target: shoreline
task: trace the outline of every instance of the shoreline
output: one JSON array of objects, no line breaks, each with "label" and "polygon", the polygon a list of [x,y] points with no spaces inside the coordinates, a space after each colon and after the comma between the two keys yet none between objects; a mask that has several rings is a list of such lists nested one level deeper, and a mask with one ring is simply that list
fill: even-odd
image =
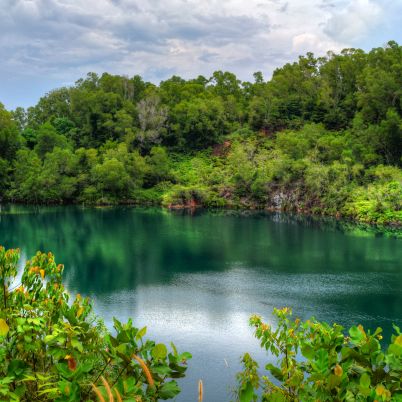
[{"label": "shoreline", "polygon": [[175,212],[186,212],[191,215],[202,211],[211,213],[222,212],[243,214],[249,212],[256,213],[260,212],[274,214],[281,214],[298,218],[307,218],[315,220],[328,220],[342,224],[348,224],[362,227],[367,230],[373,230],[376,232],[383,233],[396,231],[397,238],[402,237],[402,222],[397,222],[385,224],[364,221],[341,215],[340,213],[334,214],[320,214],[309,211],[285,209],[286,210],[260,205],[246,205],[234,204],[226,206],[207,206],[200,204],[193,205],[179,204],[164,206],[159,202],[140,202],[132,200],[123,200],[125,201],[113,202],[91,203],[68,202],[54,203],[32,203],[14,202],[8,201],[0,203],[0,216],[2,213],[2,207],[9,205],[16,205],[24,207],[78,207],[98,209],[120,207],[145,208],[154,208],[166,211]]}]

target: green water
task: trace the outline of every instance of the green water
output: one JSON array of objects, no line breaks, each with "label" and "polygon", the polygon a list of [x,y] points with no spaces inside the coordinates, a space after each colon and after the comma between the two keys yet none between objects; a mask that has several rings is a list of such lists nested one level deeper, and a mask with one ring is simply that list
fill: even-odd
[{"label": "green water", "polygon": [[196,401],[198,379],[202,378],[205,386],[205,401],[219,402],[231,399],[230,390],[239,367],[239,358],[244,351],[250,352],[262,362],[264,357],[247,324],[249,315],[257,312],[272,322],[272,307],[291,306],[298,317],[307,318],[313,315],[320,319],[349,325],[360,323],[368,327],[383,326],[389,335],[392,322],[402,325],[402,240],[373,234],[356,228],[345,233],[344,226],[338,223],[296,218],[284,215],[217,213],[173,213],[157,209],[111,208],[105,209],[85,209],[76,207],[34,208],[3,206],[0,215],[0,243],[8,247],[21,247],[22,263],[39,249],[55,252],[57,261],[66,264],[65,280],[70,293],[79,292],[94,298],[96,311],[110,324],[113,315],[122,320],[132,316],[138,326],[147,325],[150,336],[163,342],[173,340],[180,349],[192,352],[193,356],[187,378],[181,381],[183,392],[178,401]]}]

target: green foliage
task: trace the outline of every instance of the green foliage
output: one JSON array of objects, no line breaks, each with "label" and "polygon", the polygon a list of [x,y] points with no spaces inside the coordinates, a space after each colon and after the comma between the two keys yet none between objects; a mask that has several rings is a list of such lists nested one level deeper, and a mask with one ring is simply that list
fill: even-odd
[{"label": "green foliage", "polygon": [[17,150],[22,144],[22,140],[19,134],[16,123],[12,119],[12,114],[5,110],[4,106],[0,102],[0,158],[10,160],[14,157]]},{"label": "green foliage", "polygon": [[224,108],[220,99],[208,99],[196,98],[189,101],[183,101],[176,105],[172,110],[172,129],[179,144],[191,149],[201,149],[210,146],[219,142],[225,132],[225,127]]},{"label": "green foliage", "polygon": [[[367,52],[359,49],[346,49],[337,54],[330,52],[324,57],[315,57],[311,52],[275,70],[272,79],[265,81],[261,73],[254,73],[254,82],[242,82],[231,72],[217,71],[208,78],[202,76],[188,80],[174,76],[156,86],[137,77],[90,73],[71,87],[58,89],[41,98],[36,106],[27,109],[19,108],[10,113],[0,106],[0,194],[5,200],[32,203],[59,203],[80,202],[88,204],[141,203],[181,207],[204,206],[246,208],[261,208],[347,217],[370,223],[401,225],[399,187],[402,162],[402,116],[401,47],[393,41]],[[396,172],[391,179],[373,173],[381,165]]]},{"label": "green foliage", "polygon": [[339,401],[399,401],[402,397],[402,335],[399,328],[394,326],[395,333],[386,347],[381,348],[382,331],[379,327],[372,333],[366,332],[361,325],[350,328],[347,335],[343,334],[344,328],[336,324],[332,326],[312,319],[302,323],[299,319],[291,320],[291,309],[285,308],[281,310],[274,309],[274,314],[278,321],[276,329],[265,323],[259,316],[253,316],[249,322],[255,329],[255,334],[261,345],[272,357],[274,362],[266,365],[267,374],[260,376],[257,363],[246,353],[243,358],[244,371],[238,374],[238,383],[237,396],[239,401],[246,402],[259,400],[266,401],[293,401],[297,400],[308,401],[312,400]]},{"label": "green foliage", "polygon": [[351,195],[351,200],[345,205],[344,210],[345,214],[364,222],[383,224],[389,223],[398,224],[402,221],[402,180],[397,181],[392,181],[382,184],[378,183],[369,185],[367,188],[361,187],[357,188]]},{"label": "green foliage", "polygon": [[187,361],[192,356],[188,353],[178,353],[175,346],[169,351],[166,346],[145,339],[146,327],[139,329],[134,327],[130,319],[125,325],[114,318],[114,333],[109,333],[101,322],[93,313],[90,300],[77,295],[72,302],[62,283],[63,265],[56,265],[53,254],[38,253],[27,262],[21,276],[21,282],[17,283],[18,250],[6,250],[0,246],[0,399],[6,401],[34,400],[43,401],[63,401],[94,400],[93,383],[106,396],[107,388],[101,380],[105,378],[111,393],[125,401],[134,400],[151,401],[174,398],[180,391],[176,379],[185,376]]},{"label": "green foliage", "polygon": [[41,158],[44,158],[46,154],[52,151],[55,147],[64,148],[68,148],[68,142],[65,136],[61,134],[58,134],[56,129],[49,123],[45,123],[39,127],[36,133],[36,141],[35,150]]}]

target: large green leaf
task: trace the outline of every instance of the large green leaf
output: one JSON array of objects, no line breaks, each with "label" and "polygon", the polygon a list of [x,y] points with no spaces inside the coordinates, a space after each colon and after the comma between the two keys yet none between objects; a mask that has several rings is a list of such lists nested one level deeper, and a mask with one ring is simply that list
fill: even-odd
[{"label": "large green leaf", "polygon": [[180,391],[180,389],[176,381],[171,381],[167,383],[166,383],[160,388],[159,393],[160,398],[164,400],[174,398]]},{"label": "large green leaf", "polygon": [[254,389],[251,383],[249,382],[248,382],[245,387],[240,392],[239,396],[240,402],[250,402],[253,400],[254,396]]},{"label": "large green leaf", "polygon": [[283,381],[283,374],[281,370],[273,365],[274,364],[268,363],[265,368],[270,371],[270,372],[277,380],[282,381]]},{"label": "large green leaf", "polygon": [[163,344],[158,344],[156,345],[155,345],[151,352],[152,356],[156,359],[165,359],[167,356],[168,351],[167,350],[166,346]]},{"label": "large green leaf", "polygon": [[354,326],[349,329],[349,332],[351,340],[352,343],[358,345],[363,341],[365,337],[364,334],[358,327]]}]

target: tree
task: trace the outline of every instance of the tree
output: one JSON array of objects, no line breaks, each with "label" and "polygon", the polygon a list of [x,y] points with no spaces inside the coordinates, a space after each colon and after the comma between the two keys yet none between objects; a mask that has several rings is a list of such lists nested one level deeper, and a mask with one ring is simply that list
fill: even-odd
[{"label": "tree", "polygon": [[13,122],[12,114],[7,111],[0,102],[0,158],[11,160],[13,159],[19,147],[21,146],[22,142],[21,136],[19,135],[17,127],[14,121]]},{"label": "tree", "polygon": [[140,101],[137,105],[137,110],[140,128],[140,129],[136,134],[136,139],[142,148],[148,149],[152,146],[160,143],[162,139],[161,136],[164,132],[168,113],[166,106],[161,105],[159,97],[152,95]]},{"label": "tree", "polygon": [[148,167],[148,172],[147,172],[145,180],[147,187],[153,186],[162,181],[171,179],[171,162],[168,154],[163,147],[158,146],[151,149],[150,154],[146,159]]},{"label": "tree", "polygon": [[129,190],[131,186],[131,179],[127,172],[123,163],[115,158],[107,159],[102,163],[96,165],[92,171],[92,177],[96,184],[102,198],[106,196],[121,198],[127,198],[129,194]]},{"label": "tree", "polygon": [[226,132],[223,102],[219,98],[211,99],[194,98],[192,101],[184,101],[175,106],[171,112],[171,129],[178,140],[179,144],[183,145],[188,149],[202,149],[218,143]]},{"label": "tree", "polygon": [[36,204],[41,201],[41,190],[38,184],[38,178],[40,177],[43,165],[42,162],[35,151],[22,149],[18,151],[15,160],[13,164],[14,170],[13,180],[11,189],[9,193],[9,199],[14,200],[23,201],[28,203],[32,203]]},{"label": "tree", "polygon": [[54,147],[64,148],[69,148],[69,143],[67,139],[64,135],[58,133],[54,126],[48,122],[41,125],[38,129],[36,135],[36,141],[35,150],[42,159],[44,158],[47,153],[53,151]]}]

